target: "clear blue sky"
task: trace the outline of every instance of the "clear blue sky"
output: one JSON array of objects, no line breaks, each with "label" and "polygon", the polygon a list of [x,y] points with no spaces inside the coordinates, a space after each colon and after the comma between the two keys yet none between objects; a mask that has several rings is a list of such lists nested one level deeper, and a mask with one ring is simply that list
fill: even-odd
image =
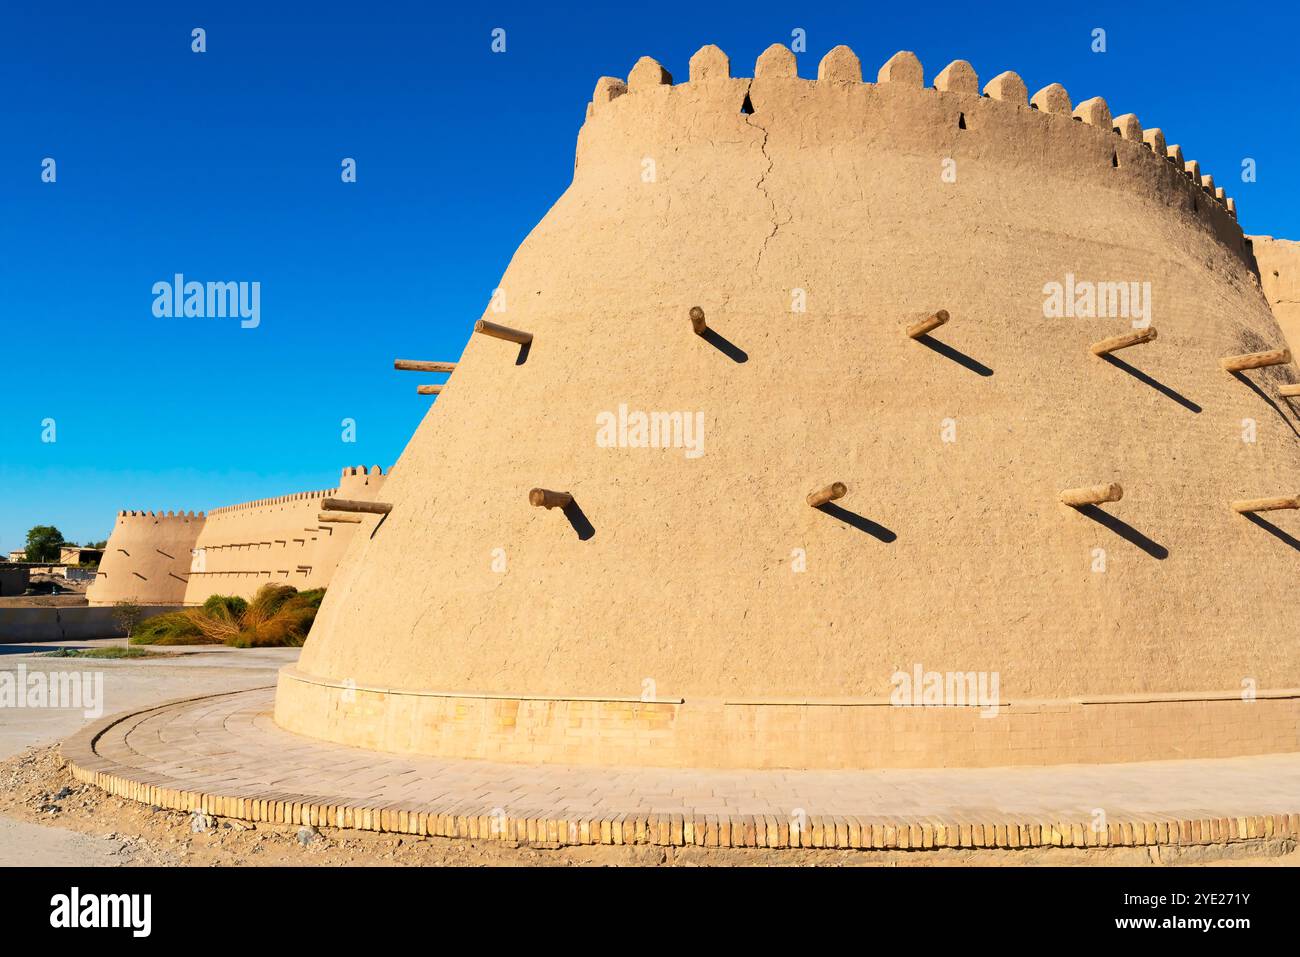
[{"label": "clear blue sky", "polygon": [[[1061,81],[1076,102],[1094,94],[1158,127],[1236,196],[1245,230],[1300,239],[1300,86],[1295,65],[1300,17],[1295,3],[1199,4],[913,3],[637,3],[580,5],[483,2],[442,9],[436,3],[100,2],[23,3],[4,0],[0,32],[0,550],[20,547],[30,525],[51,522],[76,542],[106,537],[118,508],[198,509],[333,484],[342,465],[394,462],[430,401],[413,395],[418,376],[391,371],[393,357],[456,358],[515,247],[570,182],[576,132],[597,77],[626,74],[640,54],[654,55],[682,80],[690,54],[707,42],[728,52],[736,75],[751,75],[756,54],[802,27],[808,38],[799,73],[810,78],[828,48],[846,42],[860,55],[868,78],[897,49],[916,51],[929,79],[952,58],[969,59],[984,80],[1007,68],[1021,73],[1031,90]],[[155,318],[151,285],[178,272],[199,280],[260,281],[261,327],[244,331],[234,319]],[[1258,161],[1258,182],[1239,181],[1243,156]],[[358,182],[340,182],[342,158],[358,160]],[[207,53],[191,53],[192,28],[207,30]],[[1107,30],[1107,53],[1090,51],[1094,26]],[[357,443],[340,441],[345,416],[357,420]],[[506,53],[491,53],[491,30],[506,29]],[[45,157],[57,161],[57,183],[40,182]],[[46,418],[55,419],[57,442],[41,442]]]}]

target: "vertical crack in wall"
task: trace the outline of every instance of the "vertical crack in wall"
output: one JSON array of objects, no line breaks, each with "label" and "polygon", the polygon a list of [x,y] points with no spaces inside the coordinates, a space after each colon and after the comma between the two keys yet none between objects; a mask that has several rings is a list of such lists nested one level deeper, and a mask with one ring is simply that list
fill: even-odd
[{"label": "vertical crack in wall", "polygon": [[[766,127],[754,121],[755,114],[743,114],[746,123],[760,130],[763,136],[760,146],[760,151],[767,162],[767,166],[760,175],[755,187],[761,192],[771,208],[772,227],[770,233],[765,237],[757,255],[754,267],[756,273],[760,269],[763,256],[770,241],[776,234],[783,222],[779,220],[776,205],[765,186],[765,182],[774,165],[772,158],[767,154],[767,147],[769,132]],[[752,86],[752,80],[746,90],[745,97],[749,99]],[[784,222],[790,222],[788,217]]]}]

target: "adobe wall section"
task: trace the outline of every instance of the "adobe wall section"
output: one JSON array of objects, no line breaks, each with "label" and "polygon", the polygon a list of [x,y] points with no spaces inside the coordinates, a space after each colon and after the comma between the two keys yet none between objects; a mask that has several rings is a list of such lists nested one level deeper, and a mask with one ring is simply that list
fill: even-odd
[{"label": "adobe wall section", "polygon": [[274,718],[280,727],[300,734],[380,751],[522,763],[757,769],[974,767],[1122,762],[1235,756],[1293,751],[1300,736],[1300,689],[1263,692],[1250,701],[1228,694],[1136,695],[1002,702],[994,714],[980,707],[895,706],[887,699],[807,701],[704,699],[645,701],[633,698],[514,696],[402,691],[322,682],[289,666],[280,671]]},{"label": "adobe wall section", "polygon": [[[946,69],[941,89],[925,89],[919,63],[902,54],[866,84],[856,57],[842,48],[828,54],[816,81],[794,76],[787,51],[764,54],[753,80],[732,78],[720,51],[700,51],[685,85],[644,59],[624,81],[603,77],[578,141],[574,181],[516,251],[501,281],[509,311],[482,316],[534,335],[524,362],[513,344],[475,334],[383,492],[392,509],[374,535],[354,540],[299,660],[279,684],[276,719],[284,728],[347,744],[497,759],[768,766],[869,766],[900,761],[893,742],[917,740],[922,763],[1091,761],[1297,748],[1291,690],[1300,685],[1295,511],[1248,517],[1229,507],[1237,499],[1293,494],[1300,463],[1300,420],[1274,396],[1297,377],[1292,364],[1228,374],[1223,357],[1278,348],[1283,341],[1228,200],[1171,146],[1094,99],[1075,106],[1059,87],[1028,95],[1019,79],[1003,73],[981,97],[964,69]],[[898,669],[996,674],[1009,704],[1005,739],[982,745],[983,719],[955,709],[880,707]],[[1148,284],[1158,339],[1107,362],[1089,346],[1135,328],[1129,314],[1051,315],[1044,293],[1075,278],[1090,284]],[[704,454],[598,441],[599,418],[623,407],[704,416]],[[1089,511],[1061,504],[1062,488],[1118,482],[1123,500]],[[532,486],[570,492],[586,523],[527,503]],[[908,337],[905,325],[941,307],[953,318],[926,343]],[[850,490],[834,512],[809,508],[806,494],[837,480]],[[692,332],[690,307],[703,308],[713,340]],[[635,700],[647,683],[656,689],[651,706]]]},{"label": "adobe wall section", "polygon": [[126,600],[152,605],[200,605],[214,593],[250,597],[267,582],[287,583],[301,590],[327,587],[348,542],[358,529],[374,527],[376,516],[365,516],[360,524],[322,523],[318,520],[324,498],[374,499],[385,477],[380,466],[344,468],[338,488],[280,496],[218,508],[206,513],[120,512],[95,581],[86,592],[90,605],[109,605]]},{"label": "adobe wall section", "polygon": [[338,488],[304,492],[213,509],[197,541],[183,603],[198,606],[213,594],[234,595],[250,598],[266,583],[289,584],[301,590],[327,587],[349,539],[360,530],[370,531],[377,522],[378,516],[365,516],[360,524],[319,522],[324,498],[373,499],[385,480],[379,466],[344,469]]},{"label": "adobe wall section", "polygon": [[206,518],[203,513],[123,511],[118,514],[93,583],[86,589],[89,605],[109,605],[122,601],[131,601],[143,605],[179,605],[183,603],[191,562],[191,554]]},{"label": "adobe wall section", "polygon": [[1251,237],[1254,252],[1264,293],[1293,353],[1300,356],[1300,242],[1264,236]]}]

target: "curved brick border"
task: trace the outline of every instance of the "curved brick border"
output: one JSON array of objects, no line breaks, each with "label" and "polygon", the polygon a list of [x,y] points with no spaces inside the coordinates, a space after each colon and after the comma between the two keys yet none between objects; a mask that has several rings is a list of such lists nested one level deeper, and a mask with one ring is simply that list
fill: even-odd
[{"label": "curved brick border", "polygon": [[1141,813],[1133,819],[1111,819],[1103,830],[1094,831],[1089,820],[1014,819],[990,812],[971,820],[965,814],[909,820],[897,817],[807,814],[804,826],[796,827],[783,815],[673,814],[638,813],[593,815],[535,814],[520,809],[507,814],[479,803],[400,801],[383,805],[350,802],[344,797],[279,793],[272,788],[244,794],[183,787],[163,772],[124,765],[101,755],[96,747],[104,736],[123,723],[132,722],[132,730],[148,717],[212,699],[269,691],[259,688],[172,701],[146,710],[115,715],[84,728],[60,746],[77,780],[98,786],[110,794],[174,810],[197,811],[255,822],[338,827],[409,834],[552,845],[649,845],[760,848],[897,849],[1167,846],[1214,845],[1261,839],[1300,838],[1300,812],[1198,817]]}]

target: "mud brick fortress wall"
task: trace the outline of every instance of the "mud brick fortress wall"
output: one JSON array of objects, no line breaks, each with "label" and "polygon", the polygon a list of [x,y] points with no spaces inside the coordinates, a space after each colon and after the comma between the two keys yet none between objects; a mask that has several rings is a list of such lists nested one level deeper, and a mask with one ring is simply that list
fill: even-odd
[{"label": "mud brick fortress wall", "polygon": [[363,467],[344,470],[337,489],[307,492],[219,508],[211,511],[195,543],[195,560],[184,596],[186,604],[200,604],[211,594],[235,594],[247,597],[268,581],[292,584],[300,590],[327,587],[347,543],[360,528],[369,531],[376,521],[373,517],[360,524],[320,523],[321,501],[329,497],[357,500],[373,500],[385,477],[377,465],[370,470]]},{"label": "mud brick fortress wall", "polygon": [[344,468],[338,488],[298,493],[218,508],[206,513],[120,511],[95,580],[86,593],[91,605],[106,605],[125,600],[152,605],[199,605],[214,593],[250,597],[265,583],[291,584],[300,590],[327,587],[349,539],[363,528],[367,535],[376,521],[369,516],[359,524],[322,523],[318,520],[323,499],[330,497],[372,501],[385,478],[380,466]]},{"label": "mud brick fortress wall", "polygon": [[204,512],[128,511],[119,512],[106,546],[95,580],[86,590],[90,605],[109,605],[121,601],[131,601],[144,605],[183,605],[196,543],[206,519]]},{"label": "mud brick fortress wall", "polygon": [[[865,81],[858,57],[838,46],[821,61],[816,80],[797,77],[793,53],[774,45],[742,79],[716,46],[698,51],[682,84],[646,57],[624,78],[600,78],[578,136],[574,181],[515,253],[501,281],[509,311],[482,317],[534,335],[525,360],[511,343],[475,334],[383,491],[393,508],[374,535],[354,537],[298,664],[281,672],[275,720],[290,731],[371,748],[496,759],[754,767],[1042,763],[1214,755],[1300,747],[1300,622],[1292,591],[1300,564],[1295,510],[1248,517],[1229,508],[1234,500],[1296,493],[1300,440],[1295,412],[1277,393],[1298,378],[1291,362],[1229,374],[1220,359],[1285,346],[1231,197],[1159,130],[1052,83],[1032,95],[1014,72],[981,84],[969,62],[955,60],[927,82],[918,59],[900,52]],[[1044,311],[1045,283],[1150,282],[1157,339],[1104,360],[1089,345],[1133,329],[1128,317],[1049,318]],[[623,405],[704,412],[705,454],[599,446],[594,416]],[[999,673],[1004,708],[987,720],[970,707],[890,707],[891,675],[920,663],[928,670]],[[560,511],[528,506],[532,486],[571,492],[593,534],[580,535]],[[1111,482],[1123,485],[1123,499],[1089,511],[1061,504],[1060,490]],[[836,480],[849,487],[835,513],[807,507],[805,495]],[[940,307],[952,318],[923,343],[901,330]],[[714,338],[694,334],[686,315],[701,306]],[[1241,441],[1244,419],[1257,422],[1255,442]],[[942,421],[955,422],[957,442],[942,441]]]}]

